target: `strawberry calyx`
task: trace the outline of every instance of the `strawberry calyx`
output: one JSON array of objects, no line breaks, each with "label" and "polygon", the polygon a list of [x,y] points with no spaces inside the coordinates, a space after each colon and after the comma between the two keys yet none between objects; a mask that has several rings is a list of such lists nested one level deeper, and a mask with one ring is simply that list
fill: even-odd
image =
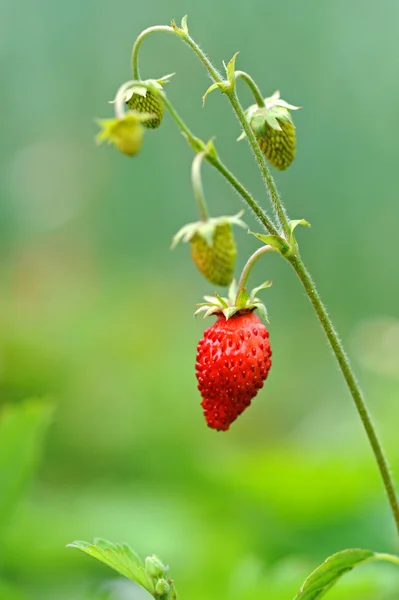
[{"label": "strawberry calyx", "polygon": [[236,225],[245,228],[248,226],[240,219],[244,211],[240,211],[238,214],[231,216],[222,216],[189,223],[182,227],[175,235],[172,241],[171,248],[174,249],[179,242],[190,242],[196,234],[203,238],[209,247],[213,247],[215,232],[218,227],[225,224]]},{"label": "strawberry calyx", "polygon": [[242,314],[252,312],[257,309],[264,321],[268,322],[268,316],[266,306],[256,295],[262,290],[269,288],[273,283],[269,280],[259,286],[255,287],[248,293],[244,287],[237,291],[237,285],[234,280],[230,286],[227,297],[222,297],[216,293],[215,296],[204,296],[205,302],[198,304],[199,307],[194,314],[196,316],[203,312],[203,318],[214,315],[224,315],[226,320],[237,314]]},{"label": "strawberry calyx", "polygon": [[124,101],[127,102],[132,98],[133,94],[137,94],[143,97],[146,97],[148,89],[159,96],[163,89],[163,85],[169,83],[170,79],[175,73],[171,73],[159,79],[151,79],[134,82],[131,86],[126,89],[124,93]]},{"label": "strawberry calyx", "polygon": [[[245,111],[245,115],[255,134],[259,137],[265,135],[265,130],[267,124],[273,129],[279,131],[283,131],[279,121],[284,121],[293,124],[290,111],[295,110],[300,110],[302,107],[289,104],[280,98],[280,92],[277,90],[272,96],[264,99],[265,105],[264,107],[260,107],[256,104],[252,105]],[[242,132],[237,141],[239,141],[245,138],[246,136],[245,132]]]}]

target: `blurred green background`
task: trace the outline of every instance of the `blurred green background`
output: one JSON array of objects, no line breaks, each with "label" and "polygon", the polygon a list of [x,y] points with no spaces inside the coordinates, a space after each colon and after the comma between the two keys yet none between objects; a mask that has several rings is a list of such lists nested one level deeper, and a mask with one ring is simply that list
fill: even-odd
[{"label": "blurred green background", "polygon": [[[0,403],[19,404],[27,397],[49,397],[55,406],[52,424],[45,438],[38,470],[12,510],[6,507],[0,537],[0,598],[6,600],[88,600],[110,592],[115,599],[142,598],[138,590],[116,579],[111,571],[66,546],[69,541],[99,536],[130,543],[143,556],[155,552],[169,565],[182,598],[290,600],[308,573],[330,554],[348,546],[398,552],[398,543],[380,479],[352,402],[303,291],[286,264],[276,256],[269,256],[256,266],[251,283],[272,279],[275,286],[264,294],[270,314],[274,364],[265,389],[226,434],[207,429],[200,408],[193,365],[204,322],[192,318],[195,304],[213,288],[193,269],[186,246],[169,253],[170,240],[180,226],[197,218],[190,182],[191,151],[167,114],[159,131],[146,133],[141,155],[131,160],[104,145],[96,149],[94,118],[112,116],[110,101],[121,83],[130,77],[130,51],[141,29],[189,14],[190,32],[219,67],[239,49],[238,68],[250,71],[267,96],[279,88],[285,101],[305,107],[295,115],[299,151],[291,169],[274,175],[292,218],[308,218],[313,229],[298,231],[302,252],[353,361],[395,472],[399,473],[399,341],[397,224],[399,217],[397,172],[399,127],[399,5],[398,0],[313,2],[186,3],[179,0],[136,2],[22,0],[21,4],[5,0],[0,5],[1,162],[0,198]],[[203,110],[200,100],[210,81],[195,56],[172,35],[159,34],[143,42],[140,65],[144,78],[177,72],[166,92],[195,134],[205,139],[215,136],[220,157],[266,207],[266,192],[245,142],[234,142],[241,131],[224,97],[212,93]],[[396,600],[399,596],[399,575],[395,567],[380,565],[349,574],[328,597],[332,600]],[[203,170],[205,191],[212,214],[235,214],[242,206],[239,198],[222,178],[206,165]],[[237,273],[259,242],[241,230],[235,235],[239,246]],[[23,435],[12,453],[16,461],[24,443],[35,456],[42,435]],[[253,102],[242,82],[238,89],[244,106]],[[248,211],[244,217],[252,229],[260,230]],[[12,456],[4,456],[0,463],[5,470]]]}]

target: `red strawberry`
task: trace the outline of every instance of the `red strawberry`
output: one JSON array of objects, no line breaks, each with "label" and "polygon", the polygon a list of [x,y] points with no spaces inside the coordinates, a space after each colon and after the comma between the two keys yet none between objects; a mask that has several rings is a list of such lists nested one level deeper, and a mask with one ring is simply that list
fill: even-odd
[{"label": "red strawberry", "polygon": [[200,341],[197,348],[196,374],[198,382],[198,388],[203,399],[201,403],[208,426],[215,429],[226,431],[234,420],[242,413],[263,385],[271,366],[271,352],[268,331],[254,312],[246,310],[237,312],[227,319],[223,314],[219,313],[217,321],[205,331],[204,336]]}]

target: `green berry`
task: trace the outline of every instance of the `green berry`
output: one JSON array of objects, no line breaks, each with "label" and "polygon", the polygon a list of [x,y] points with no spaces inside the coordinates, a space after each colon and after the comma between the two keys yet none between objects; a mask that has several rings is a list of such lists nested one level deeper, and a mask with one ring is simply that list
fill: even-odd
[{"label": "green berry", "polygon": [[133,87],[133,92],[130,98],[126,102],[130,110],[134,110],[141,113],[147,113],[153,116],[142,124],[148,128],[154,129],[160,126],[163,117],[164,109],[164,105],[160,96],[150,90],[144,88],[140,88],[140,93],[135,92]]}]

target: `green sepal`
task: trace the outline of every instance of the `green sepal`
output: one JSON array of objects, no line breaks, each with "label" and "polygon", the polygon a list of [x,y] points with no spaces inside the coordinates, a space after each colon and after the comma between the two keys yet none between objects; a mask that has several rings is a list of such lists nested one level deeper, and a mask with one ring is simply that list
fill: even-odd
[{"label": "green sepal", "polygon": [[262,303],[257,303],[255,306],[255,307],[259,312],[261,317],[264,322],[269,323],[268,313],[266,308],[264,304]]},{"label": "green sepal", "polygon": [[247,291],[246,288],[241,288],[237,298],[236,304],[238,307],[241,306],[246,306],[249,300],[249,296]]},{"label": "green sepal", "polygon": [[254,236],[265,244],[272,246],[273,249],[277,251],[284,256],[291,255],[291,247],[289,243],[282,237],[278,236],[259,234],[249,231],[250,234]]},{"label": "green sepal", "polygon": [[292,235],[294,231],[298,225],[306,226],[307,227],[311,227],[310,223],[307,221],[303,219],[299,219],[301,220],[293,220],[289,221],[289,228]]},{"label": "green sepal", "polygon": [[199,221],[190,223],[182,227],[175,235],[172,240],[171,249],[174,249],[180,241],[186,242],[190,242],[196,233],[201,236],[211,248],[213,245],[214,234],[217,226],[228,223],[232,225],[237,225],[246,229],[247,225],[239,218],[243,215],[243,211],[240,211],[237,215],[229,216],[223,216],[215,218],[211,218],[206,221]]},{"label": "green sepal", "polygon": [[225,87],[225,91],[230,91],[234,89],[236,85],[235,65],[237,54],[238,56],[239,52],[236,52],[233,56],[232,58],[227,65],[223,62],[224,67],[226,72],[228,83],[228,87]]},{"label": "green sepal", "polygon": [[202,98],[202,103],[204,107],[205,104],[205,100],[206,102],[207,97],[210,93],[216,89],[219,89],[223,92],[225,88],[225,83],[223,82],[219,82],[211,85],[206,91]]},{"label": "green sepal", "polygon": [[297,255],[298,253],[298,246],[295,235],[294,236],[294,231],[298,225],[309,227],[311,226],[310,223],[303,219],[299,220],[293,220],[288,223],[290,231],[290,238],[291,254],[293,255]]},{"label": "green sepal", "polygon": [[173,19],[171,22],[171,26],[176,34],[183,39],[187,37],[189,34],[187,23],[187,15],[182,18],[181,23],[181,27],[178,27],[175,21]]},{"label": "green sepal", "polygon": [[214,145],[213,138],[212,138],[206,143],[205,148],[205,152],[206,156],[216,160],[218,159],[218,154]]},{"label": "green sepal", "polygon": [[194,316],[204,312],[203,319],[213,315],[219,315],[223,314],[227,321],[236,313],[250,311],[257,309],[264,321],[268,322],[268,315],[266,307],[263,303],[257,296],[258,292],[268,288],[272,285],[272,281],[268,280],[250,291],[249,295],[245,288],[240,291],[238,298],[236,298],[237,292],[237,283],[233,279],[228,291],[228,297],[221,297],[216,292],[215,296],[204,296],[205,302],[198,304],[199,308],[195,311]]},{"label": "green sepal", "polygon": [[188,35],[189,32],[188,29],[187,21],[188,17],[186,14],[182,19],[181,22],[181,29]]},{"label": "green sepal", "polygon": [[270,288],[272,286],[272,282],[271,280],[267,280],[267,281],[257,287],[252,289],[251,294],[252,299],[255,299],[258,293],[263,290],[266,289]]},{"label": "green sepal", "polygon": [[[263,137],[265,133],[265,127],[266,123],[272,128],[278,131],[282,130],[279,121],[286,121],[292,123],[292,119],[289,111],[294,110],[300,110],[302,107],[289,104],[280,98],[280,92],[276,91],[272,96],[264,99],[265,105],[264,107],[260,107],[256,104],[252,105],[245,110],[245,115],[248,122],[251,126],[254,132],[257,137]],[[245,132],[242,132],[237,141],[240,141],[246,137]]]}]

